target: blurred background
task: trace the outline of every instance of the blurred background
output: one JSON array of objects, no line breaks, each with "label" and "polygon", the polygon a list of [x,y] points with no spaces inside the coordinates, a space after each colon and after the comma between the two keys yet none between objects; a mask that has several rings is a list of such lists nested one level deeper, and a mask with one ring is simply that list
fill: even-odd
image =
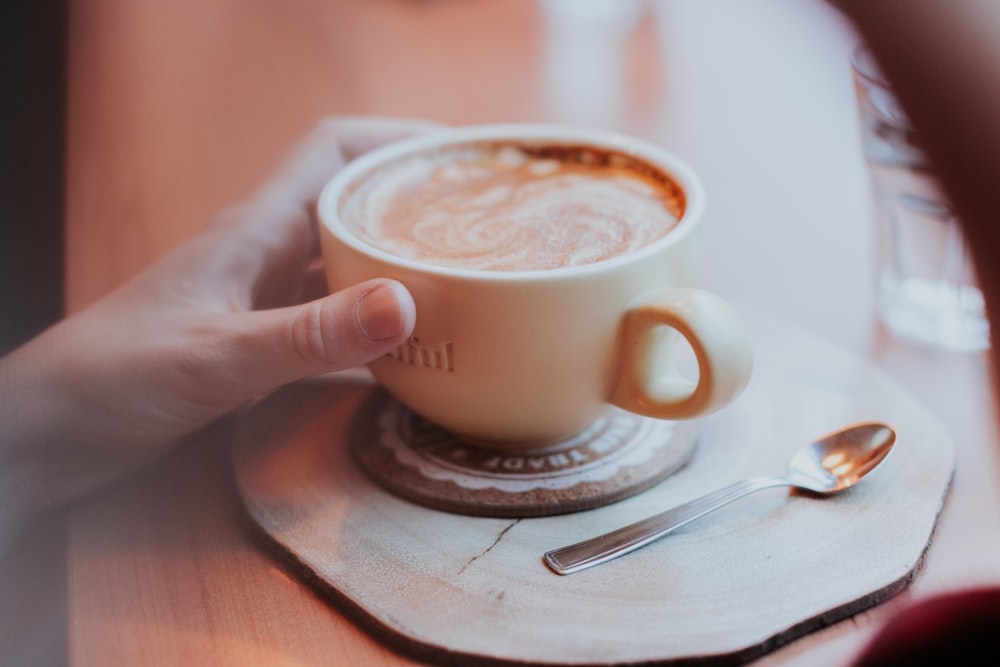
[{"label": "blurred background", "polygon": [[[760,259],[741,252],[744,242],[715,243],[717,235],[737,235],[750,244],[778,231],[772,222],[794,217],[801,226],[781,229],[791,247],[803,242],[847,250],[866,229],[842,221],[864,218],[863,180],[847,54],[855,41],[843,19],[823,0],[541,0],[295,0],[291,2],[110,0],[44,0],[3,3],[3,214],[5,242],[0,257],[1,350],[7,350],[65,312],[78,310],[209,222],[218,210],[244,198],[318,121],[327,115],[366,114],[425,117],[453,124],[505,121],[553,121],[601,127],[648,138],[687,159],[705,180],[710,199],[705,271],[706,285],[740,298],[740,277]],[[796,280],[821,280],[813,265],[801,265],[774,249]],[[803,308],[822,320],[818,304],[798,303]]]},{"label": "blurred background", "polygon": [[67,0],[41,0],[34,2],[15,1],[0,3],[0,356],[61,316],[63,308],[63,240],[65,148]]},{"label": "blurred background", "polygon": [[[419,116],[453,124],[510,121],[551,121],[600,127],[643,137],[674,151],[693,165],[705,181],[709,198],[704,274],[706,285],[736,299],[745,298],[815,318],[820,326],[838,326],[826,306],[783,297],[781,284],[770,294],[741,294],[742,277],[763,259],[784,264],[796,283],[793,294],[824,278],[820,266],[782,251],[788,247],[817,247],[855,255],[868,244],[864,199],[857,195],[866,184],[859,147],[848,56],[854,39],[840,16],[824,0],[350,0],[294,0],[290,2],[110,0],[68,2],[66,163],[65,308],[74,312],[205,225],[221,209],[247,196],[318,121],[328,115]],[[858,257],[859,285],[845,285],[864,301],[869,295],[866,257]]]}]

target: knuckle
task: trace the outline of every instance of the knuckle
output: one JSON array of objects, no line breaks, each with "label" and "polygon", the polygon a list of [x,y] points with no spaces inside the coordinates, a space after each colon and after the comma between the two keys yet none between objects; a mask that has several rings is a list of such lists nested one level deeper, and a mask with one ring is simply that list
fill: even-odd
[{"label": "knuckle", "polygon": [[336,363],[337,357],[337,351],[335,343],[335,319],[328,314],[325,301],[318,301],[307,305],[291,320],[291,334],[293,347],[301,358],[308,363],[321,363],[325,365],[332,365]]}]

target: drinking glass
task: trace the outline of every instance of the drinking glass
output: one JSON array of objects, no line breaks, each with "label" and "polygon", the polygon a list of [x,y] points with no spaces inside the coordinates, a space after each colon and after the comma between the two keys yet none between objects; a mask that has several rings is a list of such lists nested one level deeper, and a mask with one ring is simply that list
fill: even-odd
[{"label": "drinking glass", "polygon": [[853,53],[851,63],[860,117],[862,146],[871,176],[874,221],[877,233],[877,298],[879,315],[889,330],[904,337],[948,349],[973,351],[988,348],[989,332],[983,299],[960,225],[920,144],[919,139],[869,48],[862,44]]}]

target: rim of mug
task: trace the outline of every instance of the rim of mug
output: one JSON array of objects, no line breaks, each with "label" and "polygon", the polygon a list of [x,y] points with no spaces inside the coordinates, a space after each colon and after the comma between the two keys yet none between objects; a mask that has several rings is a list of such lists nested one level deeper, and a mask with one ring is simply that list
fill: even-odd
[{"label": "rim of mug", "polygon": [[[578,276],[604,272],[639,261],[679,242],[694,231],[704,217],[705,195],[701,180],[681,158],[651,142],[613,131],[576,126],[546,123],[499,123],[450,127],[413,136],[384,145],[355,158],[334,175],[322,189],[316,207],[319,223],[342,242],[360,252],[385,263],[428,274],[496,281],[513,281]],[[500,141],[505,140],[573,142],[592,144],[600,148],[617,151],[644,161],[663,172],[682,187],[685,195],[685,207],[681,218],[664,236],[638,249],[610,258],[591,263],[542,269],[520,270],[480,269],[439,265],[402,257],[380,249],[358,238],[341,220],[338,210],[342,195],[355,180],[381,165],[403,157],[427,150],[483,141]]]}]

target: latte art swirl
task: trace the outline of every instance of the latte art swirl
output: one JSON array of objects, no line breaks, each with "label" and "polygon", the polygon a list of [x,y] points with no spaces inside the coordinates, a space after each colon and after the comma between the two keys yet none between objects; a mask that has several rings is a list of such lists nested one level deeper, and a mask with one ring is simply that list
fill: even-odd
[{"label": "latte art swirl", "polygon": [[475,145],[413,156],[385,166],[361,182],[341,204],[341,215],[348,227],[363,241],[391,254],[434,265],[496,271],[540,270],[598,262],[638,249],[664,236],[678,221],[683,211],[683,195],[676,185],[633,159],[618,155],[560,148],[556,156],[512,145]]}]

